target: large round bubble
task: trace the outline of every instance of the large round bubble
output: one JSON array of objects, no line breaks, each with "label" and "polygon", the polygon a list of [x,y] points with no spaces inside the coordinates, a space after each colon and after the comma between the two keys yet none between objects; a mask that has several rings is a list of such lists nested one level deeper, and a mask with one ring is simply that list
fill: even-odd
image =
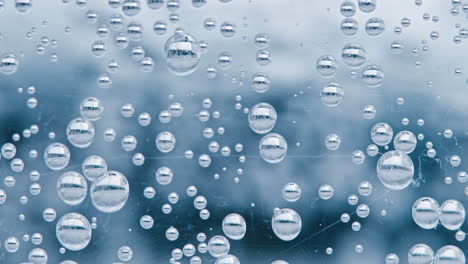
[{"label": "large round bubble", "polygon": [[69,205],[77,205],[81,203],[85,199],[87,192],[87,184],[86,180],[80,173],[73,171],[69,171],[62,174],[59,178],[57,182],[57,191],[60,198],[63,202]]},{"label": "large round bubble", "polygon": [[376,169],[378,177],[382,184],[389,189],[394,190],[400,190],[404,189],[409,186],[412,181],[414,173],[414,166],[412,161],[409,156],[402,152],[393,150],[385,153],[379,158]]},{"label": "large round bubble", "polygon": [[177,31],[176,33],[169,38],[166,42],[164,47],[166,64],[172,72],[176,74],[181,76],[190,74],[195,71],[199,61],[200,57],[200,49],[199,45],[197,41],[193,36],[181,31]]},{"label": "large round bubble", "polygon": [[286,157],[287,151],[287,143],[283,136],[275,133],[271,133],[266,135],[260,140],[259,147],[260,154],[262,158],[266,161],[270,163],[278,163],[282,161]]},{"label": "large round bubble", "polygon": [[284,241],[290,241],[294,239],[298,236],[301,231],[302,227],[302,223],[300,215],[292,209],[284,208],[286,209],[276,209],[273,215],[271,225],[272,223],[272,228],[274,232],[277,237]]},{"label": "large round bubble", "polygon": [[95,130],[93,124],[89,120],[81,118],[75,118],[68,123],[67,130],[67,138],[72,145],[79,148],[85,148],[91,145],[93,141],[95,134]]},{"label": "large round bubble", "polygon": [[70,154],[68,147],[61,143],[53,143],[48,146],[44,152],[44,160],[48,168],[52,170],[60,170],[64,168],[68,165],[69,162],[71,157]]},{"label": "large round bubble", "polygon": [[429,197],[422,197],[415,201],[412,208],[412,217],[415,223],[422,228],[426,229],[430,229],[434,228],[438,225],[439,221],[439,217],[440,211],[439,204],[433,199]]},{"label": "large round bubble", "polygon": [[69,213],[59,219],[56,226],[56,235],[60,243],[66,248],[73,251],[78,251],[84,249],[89,243],[91,239],[92,235],[91,225],[90,224],[86,217],[78,213]]},{"label": "large round bubble", "polygon": [[271,105],[267,103],[258,103],[252,107],[249,113],[248,119],[250,128],[255,132],[260,134],[264,134],[269,132],[272,130],[276,123],[277,118],[277,114],[275,108]]},{"label": "large round bubble", "polygon": [[92,202],[95,208],[102,212],[107,213],[112,213],[120,210],[126,203],[128,199],[129,195],[129,184],[125,176],[121,173],[117,171],[108,171],[105,176],[103,176],[94,181],[91,187],[90,193]]}]

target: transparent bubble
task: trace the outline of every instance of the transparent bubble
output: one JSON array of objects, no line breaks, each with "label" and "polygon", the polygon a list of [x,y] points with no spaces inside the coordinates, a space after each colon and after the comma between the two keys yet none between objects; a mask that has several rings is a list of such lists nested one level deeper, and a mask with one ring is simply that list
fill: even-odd
[{"label": "transparent bubble", "polygon": [[80,173],[73,171],[69,171],[62,174],[59,178],[57,182],[57,192],[60,199],[65,203],[69,205],[77,205],[83,202],[87,194],[87,190],[88,186],[86,181],[84,177]]},{"label": "transparent bubble", "polygon": [[168,27],[166,22],[164,21],[158,20],[160,21],[156,21],[153,25],[153,31],[158,35],[164,35],[166,32]]},{"label": "transparent bubble", "polygon": [[385,259],[385,264],[399,264],[399,257],[395,254],[391,253],[387,255]]},{"label": "transparent bubble", "polygon": [[412,217],[415,223],[419,226],[424,229],[431,229],[436,228],[439,222],[439,217],[440,211],[439,204],[433,199],[429,197],[422,197],[415,201],[412,208]]},{"label": "transparent bubble", "polygon": [[227,38],[229,38],[233,37],[236,33],[236,26],[234,23],[230,22],[223,22],[220,27],[220,31],[223,36]]},{"label": "transparent bubble", "polygon": [[266,135],[260,140],[259,147],[259,151],[262,158],[269,163],[278,163],[282,161],[286,157],[288,145],[284,137],[275,133],[271,133]]},{"label": "transparent bubble", "polygon": [[362,72],[362,79],[365,84],[370,87],[377,87],[381,85],[383,81],[384,77],[384,73],[382,69],[379,66],[375,65],[369,65],[364,68]]},{"label": "transparent bubble", "polygon": [[15,6],[16,10],[22,13],[25,13],[32,9],[32,0],[15,0]]},{"label": "transparent bubble", "polygon": [[133,151],[136,147],[138,143],[137,139],[134,136],[130,135],[126,135],[128,136],[124,136],[121,141],[121,145],[122,149],[129,152],[129,151]]},{"label": "transparent bubble", "polygon": [[393,129],[386,123],[377,123],[372,127],[371,132],[371,138],[374,143],[380,146],[384,146],[390,143],[393,137]]},{"label": "transparent bubble", "polygon": [[218,64],[220,68],[225,69],[229,68],[231,65],[233,59],[231,54],[227,52],[223,52],[219,54],[218,59]]},{"label": "transparent bubble", "polygon": [[358,0],[358,6],[361,11],[368,13],[374,11],[376,7],[376,0]]},{"label": "transparent bubble", "polygon": [[166,185],[172,182],[173,177],[173,173],[171,169],[167,167],[161,167],[156,171],[155,176],[155,177],[158,183],[162,185]]},{"label": "transparent bubble", "polygon": [[366,60],[366,51],[361,46],[361,45],[353,43],[348,44],[343,47],[342,51],[342,58],[343,60],[348,66],[353,67],[358,67],[362,65],[363,65]]},{"label": "transparent bubble", "polygon": [[264,93],[270,89],[271,82],[269,77],[267,74],[263,73],[257,73],[253,75],[252,80],[252,86],[254,90],[258,93]]},{"label": "transparent bubble", "polygon": [[365,29],[368,35],[373,36],[377,36],[381,34],[382,34],[385,29],[385,25],[383,20],[380,18],[374,17],[369,19],[368,19],[365,26]]},{"label": "transparent bubble", "polygon": [[40,248],[35,248],[30,251],[28,255],[28,261],[32,264],[46,264],[48,260],[48,256],[46,251],[44,249]]},{"label": "transparent bubble", "polygon": [[450,230],[456,230],[460,228],[463,224],[465,220],[465,209],[462,203],[461,203],[457,200],[446,200],[440,207],[440,221],[442,225],[446,228]]},{"label": "transparent bubble", "polygon": [[400,131],[395,137],[393,142],[394,146],[395,149],[404,153],[408,154],[412,152],[416,147],[417,141],[416,137],[412,132],[408,131]]},{"label": "transparent bubble", "polygon": [[131,248],[127,246],[123,246],[118,249],[117,254],[118,258],[122,261],[129,261],[131,260],[133,256],[133,252]]},{"label": "transparent bubble", "polygon": [[327,149],[332,151],[337,150],[340,146],[341,142],[341,138],[338,135],[334,134],[331,134],[327,135],[324,141],[324,143]]},{"label": "transparent bubble", "polygon": [[358,165],[363,163],[365,159],[365,155],[363,151],[359,150],[355,150],[352,154],[352,162],[357,165]]},{"label": "transparent bubble", "polygon": [[95,208],[102,212],[107,213],[111,213],[119,211],[126,203],[128,199],[129,193],[129,184],[125,176],[121,173],[117,171],[108,171],[105,175],[95,180],[92,185],[90,190],[91,200]]},{"label": "transparent bubble", "polygon": [[267,34],[260,33],[255,36],[254,42],[257,48],[265,48],[269,46],[270,44],[270,40]]},{"label": "transparent bubble", "polygon": [[70,143],[74,146],[80,148],[85,148],[91,145],[93,141],[95,134],[95,130],[93,124],[89,121],[85,119],[81,118],[75,118],[68,123],[67,130],[67,138]]},{"label": "transparent bubble", "polygon": [[73,251],[78,251],[83,249],[87,247],[91,240],[92,234],[91,226],[87,218],[82,215],[78,213],[68,213],[59,219],[56,226],[56,234],[57,238],[63,247]]},{"label": "transparent bubble", "polygon": [[434,262],[434,264],[464,264],[466,260],[464,254],[462,250],[456,246],[450,245],[446,245],[438,250],[435,255]]},{"label": "transparent bubble", "polygon": [[18,68],[19,64],[19,62],[17,58],[14,54],[10,53],[5,53],[7,54],[3,54],[0,58],[0,72],[4,74],[12,74],[16,72]]},{"label": "transparent bubble", "polygon": [[274,232],[277,237],[284,241],[289,241],[294,240],[298,236],[301,231],[302,227],[302,223],[300,215],[292,209],[284,208],[286,209],[280,209],[276,208],[273,215],[271,225],[272,223],[272,228]]},{"label": "transparent bubble", "polygon": [[267,103],[258,103],[252,107],[249,113],[248,119],[250,128],[255,132],[260,134],[264,134],[270,132],[274,127],[276,123],[277,118],[277,114],[275,108],[271,105]]},{"label": "transparent bubble", "polygon": [[322,87],[320,99],[323,104],[329,107],[335,107],[339,105],[343,99],[344,95],[344,91],[342,87],[338,84],[333,82],[327,84]]},{"label": "transparent bubble", "polygon": [[410,185],[412,181],[414,173],[414,166],[412,160],[405,153],[398,151],[393,150],[385,153],[380,157],[376,167],[377,175],[382,184],[389,189],[394,190],[400,190],[404,189]]},{"label": "transparent bubble", "polygon": [[371,183],[367,181],[362,181],[358,186],[358,191],[360,195],[365,196],[369,196],[372,192],[373,187]]},{"label": "transparent bubble", "polygon": [[326,56],[322,56],[317,60],[316,67],[317,71],[323,76],[330,77],[334,75],[337,71],[338,67],[337,63],[334,57],[329,55],[324,55]]},{"label": "transparent bubble", "polygon": [[176,139],[174,135],[170,132],[166,131],[159,133],[155,140],[156,148],[157,146],[158,150],[164,153],[166,153],[171,152],[174,148],[176,143]]},{"label": "transparent bubble", "polygon": [[60,143],[53,143],[48,146],[44,152],[44,160],[48,168],[52,170],[60,170],[64,168],[68,165],[69,162],[71,157],[69,149],[64,144]]},{"label": "transparent bubble", "polygon": [[327,200],[333,197],[334,194],[334,190],[332,186],[328,184],[324,184],[319,187],[318,194],[321,199],[326,200]]},{"label": "transparent bubble", "polygon": [[124,0],[122,4],[122,11],[125,15],[129,16],[133,16],[137,15],[140,11],[141,9],[141,5],[140,0]]},{"label": "transparent bubble", "polygon": [[100,100],[96,98],[92,97],[88,97],[81,102],[80,107],[80,112],[82,117],[91,121],[94,121],[99,120],[104,109],[102,104]]},{"label": "transparent bubble", "polygon": [[5,249],[10,253],[14,253],[17,252],[20,246],[19,240],[15,237],[9,237],[5,240],[4,245]]},{"label": "transparent bubble", "polygon": [[200,49],[197,40],[193,36],[188,34],[184,32],[177,32],[167,40],[164,47],[166,63],[170,70],[177,75],[182,75],[180,76],[188,75],[195,71],[199,61],[200,57]]},{"label": "transparent bubble", "polygon": [[340,27],[341,31],[344,35],[351,36],[356,34],[358,30],[358,23],[356,19],[352,18],[344,18],[341,23]]},{"label": "transparent bubble", "polygon": [[354,2],[349,1],[345,1],[341,4],[340,9],[340,11],[343,16],[348,17],[353,17],[356,12],[356,6],[354,3]]},{"label": "transparent bubble", "polygon": [[218,235],[211,238],[208,243],[208,252],[214,257],[218,258],[228,254],[230,249],[230,244],[228,239],[223,236]]},{"label": "transparent bubble", "polygon": [[235,213],[231,213],[224,218],[222,224],[222,228],[225,235],[229,238],[235,240],[240,240],[245,236],[247,228],[247,225],[244,218],[239,214]]},{"label": "transparent bubble", "polygon": [[284,185],[282,189],[282,195],[283,199],[289,202],[294,202],[300,199],[302,193],[301,189],[299,185],[295,183],[289,183],[285,185]]}]

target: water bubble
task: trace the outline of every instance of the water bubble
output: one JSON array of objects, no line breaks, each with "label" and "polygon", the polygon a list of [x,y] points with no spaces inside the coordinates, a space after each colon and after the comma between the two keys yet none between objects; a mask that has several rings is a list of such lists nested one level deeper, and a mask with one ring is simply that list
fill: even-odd
[{"label": "water bubble", "polygon": [[356,6],[353,2],[349,1],[345,1],[341,4],[340,8],[340,11],[343,16],[348,17],[353,17],[356,12]]},{"label": "water bubble", "polygon": [[94,97],[88,97],[81,102],[80,107],[80,112],[82,117],[91,121],[94,121],[99,120],[104,109],[102,104],[100,100]]},{"label": "water bubble", "polygon": [[446,228],[450,230],[456,230],[460,228],[463,224],[465,220],[465,209],[462,203],[461,203],[457,200],[446,200],[440,207],[440,221],[442,225]]},{"label": "water bubble", "polygon": [[121,173],[117,171],[108,171],[105,175],[95,180],[92,185],[90,191],[91,199],[93,204],[95,208],[102,212],[107,213],[112,213],[120,210],[126,203],[128,199],[129,193],[129,184],[125,176]]},{"label": "water bubble", "polygon": [[326,148],[330,150],[336,150],[340,147],[341,141],[341,137],[335,134],[328,134],[324,141]]},{"label": "water bubble", "polygon": [[329,107],[335,107],[339,105],[343,99],[344,95],[344,91],[342,87],[338,84],[333,82],[327,84],[322,87],[320,98],[321,102],[325,105]]},{"label": "water bubble", "polygon": [[133,256],[133,252],[131,248],[127,246],[123,246],[119,248],[117,253],[118,257],[121,261],[129,261],[131,260]]},{"label": "water bubble", "polygon": [[48,168],[52,170],[60,170],[66,167],[68,164],[71,158],[69,149],[64,144],[60,143],[53,143],[48,146],[44,152],[44,160]]},{"label": "water bubble", "polygon": [[220,27],[220,31],[223,36],[227,38],[229,38],[233,37],[236,33],[236,26],[234,23],[230,22],[223,22]]},{"label": "water bubble", "polygon": [[57,182],[57,192],[60,199],[65,203],[69,205],[77,205],[83,202],[87,194],[87,190],[88,186],[86,181],[84,177],[80,173],[73,171],[69,171],[62,174],[59,178]]},{"label": "water bubble", "polygon": [[229,238],[235,240],[240,240],[245,236],[247,227],[245,220],[241,215],[235,213],[231,213],[224,218],[222,224],[222,228],[225,235]]},{"label": "water bubble", "polygon": [[223,256],[229,253],[230,248],[230,244],[228,239],[223,236],[218,235],[211,238],[208,243],[208,250],[210,254],[214,257],[218,258]]},{"label": "water bubble", "polygon": [[96,40],[91,46],[91,52],[92,52],[94,56],[99,57],[103,56],[106,52],[106,47],[104,42],[100,40]]},{"label": "water bubble", "polygon": [[273,163],[272,164],[281,162],[286,156],[287,152],[287,143],[284,137],[275,133],[271,133],[266,135],[260,140],[259,147],[259,151],[262,158],[269,163]]},{"label": "water bubble", "polygon": [[385,264],[399,264],[399,257],[395,254],[391,253],[387,255],[385,259]]},{"label": "water bubble", "polygon": [[377,36],[381,34],[382,34],[385,29],[385,25],[383,20],[380,18],[374,17],[369,19],[368,19],[365,26],[365,29],[368,35],[373,36]]},{"label": "water bubble", "polygon": [[17,150],[15,145],[11,143],[6,143],[2,146],[1,151],[1,153],[4,158],[7,159],[13,159],[11,158],[15,157]]},{"label": "water bubble", "polygon": [[264,93],[270,89],[270,85],[271,83],[270,79],[267,74],[263,73],[257,73],[253,75],[252,80],[252,86],[257,93]]},{"label": "water bubble", "polygon": [[[356,19],[352,18],[344,18],[342,21],[340,26],[341,32],[345,35],[349,36],[354,35],[357,33],[358,29],[358,23]],[[366,29],[367,31],[367,26]]]},{"label": "water bubble", "polygon": [[365,84],[370,87],[377,87],[381,85],[383,81],[384,77],[384,73],[380,67],[376,65],[369,65],[364,68],[362,72],[362,79]]},{"label": "water bubble", "polygon": [[276,208],[274,212],[272,219],[272,228],[274,232],[277,237],[284,241],[289,241],[293,240],[298,236],[301,231],[302,227],[302,222],[300,216],[297,212],[292,209],[284,208],[286,209],[280,209]]},{"label": "water bubble", "polygon": [[271,62],[271,56],[269,51],[263,50],[261,50],[257,52],[256,57],[256,61],[260,66],[264,66],[270,64]]},{"label": "water bubble", "polygon": [[393,129],[386,123],[377,123],[372,127],[371,132],[371,138],[374,143],[380,146],[384,146],[390,143],[393,137]]},{"label": "water bubble", "polygon": [[440,211],[439,204],[433,199],[429,197],[422,197],[415,201],[412,208],[412,217],[415,223],[422,228],[427,229],[433,229],[438,225],[439,221],[439,217]]},{"label": "water bubble", "polygon": [[269,46],[270,44],[270,40],[267,34],[260,33],[255,36],[254,43],[255,44],[257,48],[265,48]]},{"label": "water bubble", "polygon": [[416,137],[412,132],[408,131],[400,131],[395,137],[393,143],[396,150],[403,152],[407,154],[411,153],[416,147],[417,142]]},{"label": "water bubble", "polygon": [[329,55],[324,55],[326,56],[322,56],[317,60],[316,67],[317,71],[323,76],[330,77],[334,75],[337,71],[338,67],[338,65],[334,57]]},{"label": "water bubble", "polygon": [[183,76],[190,74],[195,71],[196,67],[198,64],[200,57],[200,49],[197,40],[193,36],[188,34],[184,32],[177,32],[167,40],[164,47],[166,63],[170,70],[177,75]]},{"label": "water bubble", "polygon": [[83,249],[87,247],[91,240],[92,232],[90,224],[86,217],[78,213],[68,213],[59,219],[56,226],[56,234],[57,238],[63,247],[73,251],[78,251]]},{"label": "water bubble", "polygon": [[365,196],[369,196],[372,192],[373,187],[371,183],[367,181],[362,181],[358,186],[358,191],[360,195]]},{"label": "water bubble", "polygon": [[209,31],[211,31],[215,29],[216,27],[216,20],[212,18],[208,18],[204,20],[204,28]]},{"label": "water bubble", "polygon": [[22,13],[25,13],[29,11],[32,7],[32,0],[15,0],[15,6],[16,10]]},{"label": "water bubble", "polygon": [[43,249],[39,248],[35,248],[30,251],[28,255],[28,261],[32,264],[46,264],[48,260],[48,257],[47,252]]},{"label": "water bubble", "polygon": [[382,184],[389,189],[394,190],[400,190],[404,189],[409,186],[412,181],[414,173],[414,166],[412,160],[405,153],[398,151],[393,150],[385,153],[379,158],[377,165],[377,175]]},{"label": "water bubble", "polygon": [[166,131],[159,133],[155,140],[156,148],[157,146],[158,150],[164,153],[166,153],[171,152],[174,148],[176,143],[176,139],[174,135],[170,132]]},{"label": "water bubble", "polygon": [[300,199],[302,193],[301,189],[299,185],[295,183],[289,183],[285,185],[284,185],[282,189],[282,198],[289,202],[294,202]]},{"label": "water bubble", "polygon": [[435,255],[434,262],[434,264],[464,264],[466,260],[464,254],[462,250],[456,246],[450,245],[446,245],[438,250]]},{"label": "water bubble", "polygon": [[358,0],[358,6],[360,10],[366,13],[368,13],[374,11],[376,7],[376,0]]},{"label": "water bubble", "polygon": [[127,25],[127,34],[131,41],[140,41],[143,37],[143,27],[140,23],[134,22],[132,22]]},{"label": "water bubble", "polygon": [[171,183],[173,178],[173,172],[170,168],[166,167],[161,167],[156,171],[155,176],[155,177],[158,183],[162,185],[167,185]]},{"label": "water bubble", "polygon": [[16,72],[18,68],[19,62],[17,58],[14,54],[10,53],[5,53],[7,54],[3,54],[0,58],[0,72],[4,74],[12,74]]},{"label": "water bubble", "polygon": [[81,118],[75,118],[68,123],[67,130],[67,138],[70,143],[74,146],[80,148],[85,148],[91,145],[93,141],[95,134],[95,130],[93,124],[89,121],[85,119]]},{"label": "water bubble", "polygon": [[361,45],[353,43],[348,44],[343,47],[342,51],[342,58],[343,60],[348,66],[353,67],[358,67],[362,65],[363,65],[366,60],[366,51],[361,46]]},{"label": "water bubble", "polygon": [[156,21],[153,25],[153,31],[158,35],[164,35],[166,33],[167,29],[167,23],[164,21],[158,20],[160,21]]},{"label": "water bubble", "polygon": [[276,123],[277,118],[277,114],[275,108],[271,105],[267,103],[258,103],[252,107],[249,113],[248,119],[250,128],[255,132],[259,134],[264,134],[269,132],[272,130]]},{"label": "water bubble", "polygon": [[321,199],[326,200],[327,200],[333,197],[334,194],[334,190],[332,186],[328,184],[324,184],[319,187],[318,194]]},{"label": "water bubble", "polygon": [[240,264],[240,262],[236,256],[228,254],[228,255],[223,256],[219,258],[216,260],[215,264]]},{"label": "water bubble", "polygon": [[133,16],[137,15],[140,11],[141,9],[141,5],[140,0],[124,0],[122,4],[122,11],[125,15],[129,16]]},{"label": "water bubble", "polygon": [[352,162],[357,165],[358,165],[363,163],[365,159],[365,155],[363,151],[359,150],[355,150],[352,154]]},{"label": "water bubble", "polygon": [[147,0],[147,5],[150,9],[154,9],[155,10],[161,8],[164,4],[165,0]]}]

